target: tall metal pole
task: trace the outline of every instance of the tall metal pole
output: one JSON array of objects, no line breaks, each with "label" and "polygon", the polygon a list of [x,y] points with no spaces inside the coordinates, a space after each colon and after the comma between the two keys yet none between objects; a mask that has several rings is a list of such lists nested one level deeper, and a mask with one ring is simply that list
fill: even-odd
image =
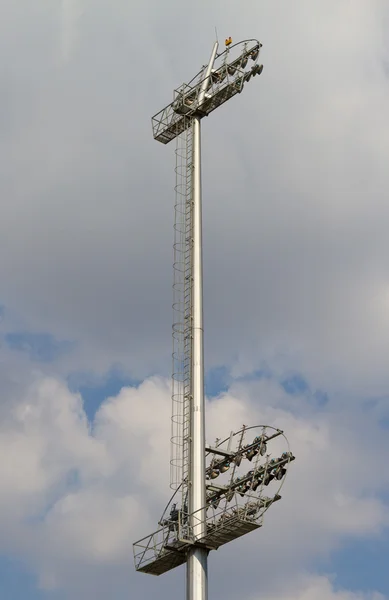
[{"label": "tall metal pole", "polygon": [[[262,72],[263,66],[257,63],[262,44],[256,39],[243,40],[241,53],[235,59],[237,44],[232,45],[232,38],[226,38],[226,50],[217,55],[218,43],[214,45],[209,63],[187,84],[174,91],[173,101],[152,117],[153,138],[165,145],[184,134],[177,147],[176,182],[175,256],[174,305],[178,318],[174,325],[172,413],[174,451],[172,457],[173,472],[181,475],[172,479],[171,484],[175,491],[159,522],[160,529],[140,540],[134,544],[135,567],[139,572],[160,575],[187,563],[187,600],[208,600],[207,562],[209,549],[218,547],[262,526],[264,513],[272,503],[281,499],[279,493],[287,466],[294,458],[289,449],[278,458],[270,460],[266,443],[284,433],[278,429],[268,436],[265,425],[255,426],[262,431],[249,445],[244,442],[243,435],[251,427],[242,429],[214,447],[205,447],[205,425],[203,327],[202,201],[201,192],[201,120],[242,90],[246,83]],[[230,479],[223,477],[224,486],[206,486],[206,477],[213,479],[229,470],[231,465]],[[263,481],[266,485],[273,479],[279,482],[278,490],[272,498],[263,494]],[[235,476],[243,458],[252,462],[250,471],[242,476]],[[206,515],[206,506],[217,508],[223,499],[223,508]],[[232,451],[231,442],[235,435],[239,435],[238,447]],[[181,487],[181,507],[174,501],[177,492]],[[260,465],[260,458],[266,454],[265,463]],[[170,505],[170,516],[165,518]],[[205,450],[208,456],[206,469]]]},{"label": "tall metal pole", "polygon": [[[201,127],[200,118],[195,116],[193,120],[193,188],[192,192],[193,212],[193,237],[192,260],[193,275],[192,290],[192,316],[193,320],[192,331],[193,338],[192,353],[192,388],[190,473],[189,500],[190,513],[193,515],[191,525],[193,529],[194,538],[200,539],[205,536],[206,521],[205,452],[205,422],[204,377],[203,324],[203,275],[202,252],[202,206],[201,183]],[[188,554],[187,563],[187,600],[208,600],[207,563],[208,549],[195,546]],[[199,94],[199,107],[204,99],[218,47],[217,41],[213,48],[211,56]]]}]

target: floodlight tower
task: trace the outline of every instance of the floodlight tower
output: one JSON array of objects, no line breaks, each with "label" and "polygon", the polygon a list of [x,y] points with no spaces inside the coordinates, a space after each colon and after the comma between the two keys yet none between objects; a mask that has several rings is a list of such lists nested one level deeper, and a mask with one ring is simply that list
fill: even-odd
[{"label": "floodlight tower", "polygon": [[[245,434],[254,427],[244,427],[221,442],[217,440],[215,447],[205,447],[203,328],[202,210],[201,183],[201,119],[243,90],[244,85],[263,70],[263,66],[257,62],[262,44],[253,38],[234,45],[228,37],[225,50],[218,54],[218,41],[214,45],[209,62],[190,82],[175,90],[173,101],[152,118],[154,139],[165,144],[176,138],[176,189],[174,257],[174,298],[172,404],[171,469],[171,486],[175,491],[167,508],[171,508],[169,518],[165,517],[166,509],[159,522],[161,529],[134,544],[135,565],[137,570],[158,575],[187,562],[187,600],[207,600],[207,558],[210,551],[261,526],[264,513],[273,502],[280,499],[279,491],[289,462],[294,459],[282,430],[260,425],[260,434],[250,444],[245,444]],[[267,451],[268,443],[275,438],[283,438],[287,446],[279,457],[271,459]],[[281,482],[272,498],[263,495],[263,488],[273,480]],[[237,476],[244,457],[251,461],[256,458],[249,473]],[[220,475],[225,478],[225,485],[215,485],[211,480]],[[178,493],[181,501],[172,503]],[[260,458],[265,456],[265,464],[260,464]],[[230,470],[230,479],[223,475]]]}]

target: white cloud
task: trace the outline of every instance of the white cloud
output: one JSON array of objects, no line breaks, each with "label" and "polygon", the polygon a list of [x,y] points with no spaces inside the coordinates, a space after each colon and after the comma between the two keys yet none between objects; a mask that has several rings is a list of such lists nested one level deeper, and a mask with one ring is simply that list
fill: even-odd
[{"label": "white cloud", "polygon": [[[107,399],[98,411],[92,427],[87,421],[80,396],[69,392],[64,384],[54,379],[44,378],[36,381],[10,409],[0,428],[0,451],[10,458],[0,464],[1,511],[0,516],[1,550],[18,555],[39,573],[42,587],[70,590],[69,573],[77,572],[80,579],[91,569],[130,569],[132,542],[153,530],[169,496],[168,481],[170,390],[166,381],[156,378],[144,381],[138,388],[123,388],[117,397]],[[232,386],[230,391],[208,404],[208,439],[225,434],[243,424],[267,423],[283,428],[287,434],[296,457],[283,490],[283,500],[269,511],[262,531],[245,539],[247,557],[241,567],[243,575],[252,565],[258,543],[267,548],[261,564],[268,567],[262,585],[271,582],[276,564],[282,560],[284,574],[301,569],[311,557],[326,555],[345,540],[377,535],[388,523],[388,512],[379,495],[389,484],[385,468],[387,441],[375,422],[357,415],[349,432],[342,421],[350,415],[349,405],[332,406],[324,412],[310,410],[304,398],[297,399],[297,407],[288,406],[290,399],[275,382],[253,382]],[[219,573],[221,553],[229,565],[242,544],[241,540],[211,556],[215,573]],[[72,598],[77,598],[82,586],[72,581]],[[361,446],[361,441],[367,435],[370,442]],[[138,585],[134,572],[130,585]],[[247,578],[246,587],[249,592],[252,584]],[[372,431],[376,439],[369,439]],[[374,462],[375,470],[368,468]]]},{"label": "white cloud", "polygon": [[[305,575],[295,580],[290,581],[288,586],[283,587],[282,593],[270,593],[260,596],[266,600],[276,600],[280,598],[287,600],[307,600],[314,597],[317,600],[384,600],[385,596],[379,593],[374,591],[366,593],[344,590],[340,589],[336,589],[331,578],[324,576]],[[250,600],[255,600],[260,597],[254,594]]]}]

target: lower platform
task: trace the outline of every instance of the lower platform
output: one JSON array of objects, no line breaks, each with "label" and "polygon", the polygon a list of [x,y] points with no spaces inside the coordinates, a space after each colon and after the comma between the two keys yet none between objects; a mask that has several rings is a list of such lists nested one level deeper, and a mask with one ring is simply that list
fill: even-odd
[{"label": "lower platform", "polygon": [[185,563],[187,551],[189,544],[185,544],[185,549],[183,546],[179,549],[174,548],[174,546],[167,547],[163,547],[156,558],[150,562],[147,562],[136,570],[140,572],[158,576]]},{"label": "lower platform", "polygon": [[[135,560],[135,564],[137,571],[154,575],[160,575],[186,562],[188,550],[193,547],[193,543],[186,540],[169,539],[165,542],[161,540],[162,529],[134,545]],[[225,514],[218,522],[207,525],[207,535],[197,541],[197,544],[210,549],[216,549],[227,543],[261,527],[262,523],[247,519],[243,519],[238,515]]]},{"label": "lower platform", "polygon": [[215,549],[227,543],[261,527],[261,523],[252,522],[232,517],[225,520],[225,521],[219,528],[218,524],[208,527],[207,536],[201,540],[201,544],[203,544],[211,549]]}]

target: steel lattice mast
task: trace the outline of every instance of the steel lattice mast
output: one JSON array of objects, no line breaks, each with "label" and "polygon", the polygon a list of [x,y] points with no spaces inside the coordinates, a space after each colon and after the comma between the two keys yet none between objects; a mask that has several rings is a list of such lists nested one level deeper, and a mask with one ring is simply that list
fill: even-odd
[{"label": "steel lattice mast", "polygon": [[[214,44],[209,62],[189,84],[185,84],[175,91],[173,102],[152,118],[154,139],[165,144],[176,138],[176,190],[174,254],[174,298],[172,403],[171,486],[175,491],[171,503],[179,491],[180,502],[171,505],[169,518],[165,518],[165,511],[159,523],[161,529],[134,544],[135,565],[137,570],[158,575],[187,562],[187,600],[207,600],[207,560],[209,551],[261,526],[264,513],[273,502],[280,499],[279,492],[282,482],[273,498],[263,496],[263,488],[273,480],[283,480],[288,463],[294,459],[282,431],[260,425],[261,433],[252,443],[245,444],[245,434],[250,428],[245,427],[222,442],[217,441],[214,448],[205,447],[204,362],[202,231],[201,161],[201,119],[239,92],[251,78],[262,72],[263,66],[257,63],[261,44],[256,40],[249,40],[233,45],[230,37],[223,52],[217,55],[218,43]],[[284,438],[288,450],[275,460],[266,455],[265,465],[258,462],[265,455],[269,441],[275,438]],[[243,458],[252,461],[255,456],[254,469],[244,476],[236,476]],[[230,481],[222,486],[207,482],[231,469]],[[242,51],[231,61],[231,55],[240,47]],[[232,449],[233,442],[237,440],[237,447]]]}]

